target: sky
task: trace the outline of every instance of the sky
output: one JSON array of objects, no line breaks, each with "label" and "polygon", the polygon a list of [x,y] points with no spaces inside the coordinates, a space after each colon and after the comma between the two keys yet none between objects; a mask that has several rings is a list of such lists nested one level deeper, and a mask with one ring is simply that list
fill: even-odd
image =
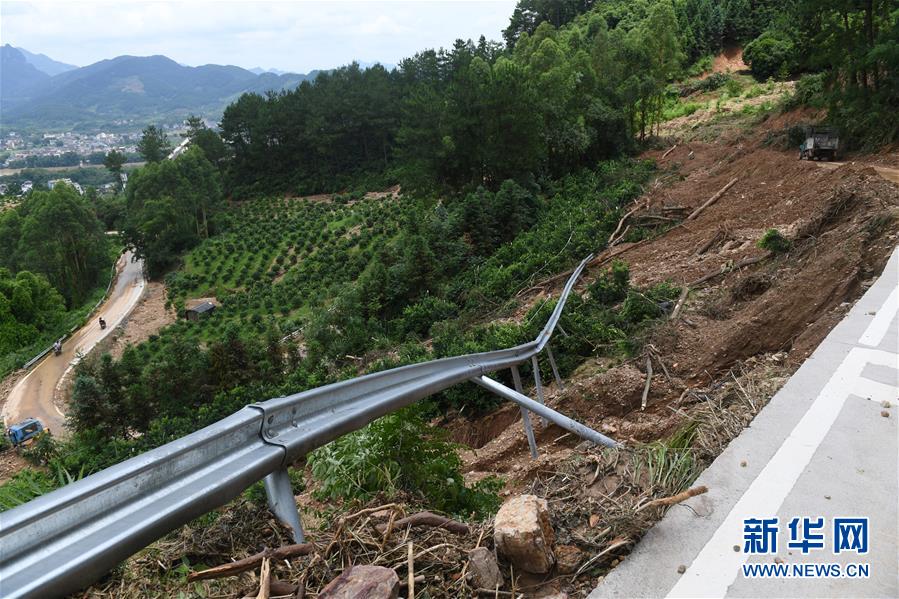
[{"label": "sky", "polygon": [[282,1],[224,0],[213,2],[199,0],[159,1],[120,0],[114,3],[85,0],[23,2],[0,0],[0,41],[79,66],[125,54],[144,56],[160,53],[186,65],[231,64],[247,68],[259,67],[298,72],[337,67],[355,60],[393,64],[423,49],[450,46],[457,38],[476,39],[481,35],[499,41],[515,5],[515,0],[395,1]]}]

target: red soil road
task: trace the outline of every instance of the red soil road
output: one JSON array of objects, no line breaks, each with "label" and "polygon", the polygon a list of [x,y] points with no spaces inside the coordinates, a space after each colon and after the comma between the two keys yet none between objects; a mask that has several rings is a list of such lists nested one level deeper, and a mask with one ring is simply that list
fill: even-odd
[{"label": "red soil road", "polygon": [[[64,342],[62,354],[58,357],[51,353],[38,363],[26,376],[19,380],[6,399],[2,414],[4,421],[8,424],[19,422],[29,417],[36,417],[57,436],[65,436],[65,415],[54,403],[54,393],[59,383],[71,367],[97,343],[109,334],[131,311],[138,302],[145,287],[142,261],[132,261],[131,251],[122,255],[117,263],[117,278],[108,298],[85,326],[78,330]],[[98,320],[99,315],[108,323],[106,329],[101,331]]]}]

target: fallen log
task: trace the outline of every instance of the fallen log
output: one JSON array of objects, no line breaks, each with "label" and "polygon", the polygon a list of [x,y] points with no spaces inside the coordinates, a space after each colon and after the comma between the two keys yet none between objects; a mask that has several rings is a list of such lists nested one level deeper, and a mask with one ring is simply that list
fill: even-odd
[{"label": "fallen log", "polygon": [[705,244],[699,248],[695,254],[696,256],[702,255],[710,249],[716,243],[724,237],[726,237],[726,235],[722,229],[718,229],[713,237],[708,240]]},{"label": "fallen log", "polygon": [[[430,512],[424,511],[395,521],[393,530],[397,530],[403,527],[427,526],[445,529],[455,534],[464,535],[469,534],[470,530],[466,524]],[[378,524],[376,529],[383,534],[387,528],[387,524]]]},{"label": "fallen log", "polygon": [[314,546],[310,543],[299,544],[283,546],[275,549],[269,549],[246,558],[198,572],[193,572],[188,575],[188,582],[236,575],[255,568],[261,564],[265,559],[284,560],[290,558],[309,554],[314,550]]},{"label": "fallen log", "polygon": [[719,200],[724,194],[729,189],[738,181],[738,178],[734,178],[708,200],[687,217],[688,221],[694,219],[707,208]]}]

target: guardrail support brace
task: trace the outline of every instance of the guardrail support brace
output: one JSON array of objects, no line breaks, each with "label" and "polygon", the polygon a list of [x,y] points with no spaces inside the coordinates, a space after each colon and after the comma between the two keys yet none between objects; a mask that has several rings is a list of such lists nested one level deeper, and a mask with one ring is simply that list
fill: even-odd
[{"label": "guardrail support brace", "polygon": [[272,472],[264,478],[264,485],[270,509],[279,520],[293,531],[294,542],[299,544],[304,542],[304,535],[287,468],[285,467]]},{"label": "guardrail support brace", "polygon": [[[528,410],[522,406],[520,408],[522,416],[524,429],[528,440],[531,456],[535,460],[538,456],[538,452],[534,434],[530,418],[530,414]],[[524,393],[519,370],[516,364],[511,367],[515,390],[519,393]]]},{"label": "guardrail support brace", "polygon": [[471,381],[502,397],[511,401],[551,421],[558,426],[594,443],[609,447],[622,447],[619,443],[584,425],[556,411],[537,402],[517,391],[510,389],[497,381],[485,376],[472,378]]},{"label": "guardrail support brace", "polygon": [[[538,360],[536,355],[531,357],[531,358],[535,384],[537,399],[540,404],[545,405],[544,395],[543,390],[539,366]],[[544,426],[548,426],[548,420],[543,416],[542,421]]]},{"label": "guardrail support brace", "polygon": [[549,344],[547,344],[546,347],[547,354],[552,370],[555,379],[560,391],[564,391],[564,386],[561,378],[559,372],[553,353]]}]

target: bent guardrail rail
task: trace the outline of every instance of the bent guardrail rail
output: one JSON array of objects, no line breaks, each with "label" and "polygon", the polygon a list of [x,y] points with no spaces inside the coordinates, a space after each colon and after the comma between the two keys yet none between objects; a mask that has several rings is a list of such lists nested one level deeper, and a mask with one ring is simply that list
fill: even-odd
[{"label": "bent guardrail rail", "polygon": [[[264,479],[271,511],[293,530],[296,541],[302,541],[302,529],[286,468],[288,464],[337,437],[360,428],[382,416],[459,383],[470,380],[520,405],[532,455],[537,452],[528,410],[594,442],[614,446],[612,440],[542,405],[542,388],[535,358],[547,345],[573,286],[591,256],[573,272],[544,328],[535,340],[512,348],[429,361],[375,373],[248,406],[221,421],[0,514],[0,594],[4,597],[43,597],[66,594],[88,585],[120,562],[158,538],[193,519],[232,500],[251,484]],[[537,402],[522,394],[518,365],[533,359]],[[511,367],[516,389],[508,389],[485,374]],[[552,354],[548,353],[555,374],[559,378]]]}]

